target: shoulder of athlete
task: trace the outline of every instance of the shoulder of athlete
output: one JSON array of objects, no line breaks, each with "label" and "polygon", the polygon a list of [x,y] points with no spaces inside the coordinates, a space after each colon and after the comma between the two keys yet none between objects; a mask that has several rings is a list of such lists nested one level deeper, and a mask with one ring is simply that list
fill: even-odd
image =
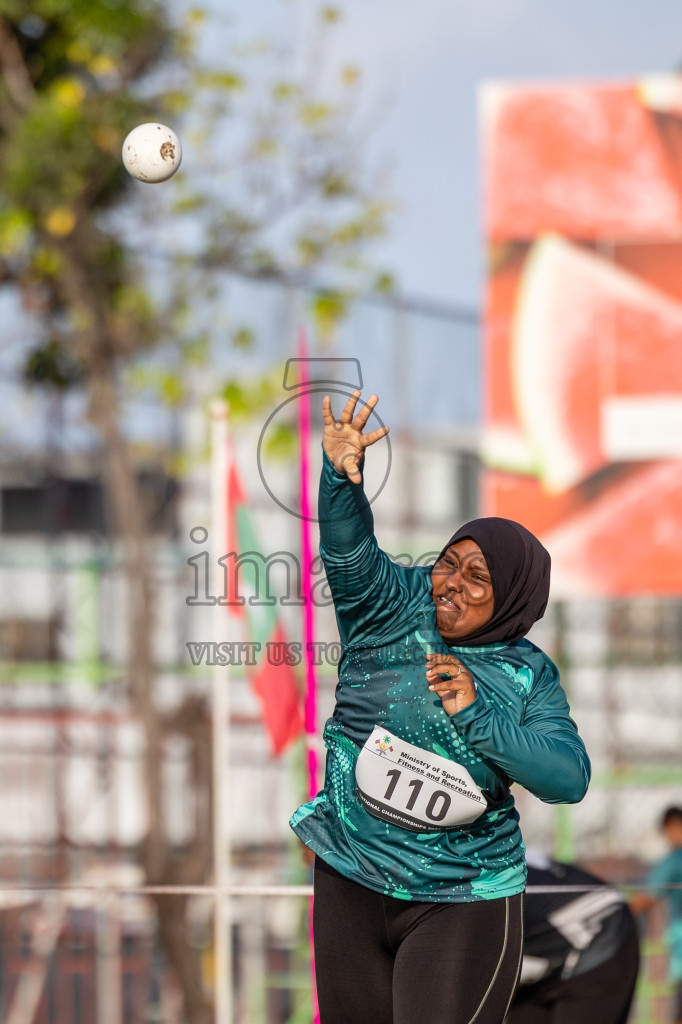
[{"label": "shoulder of athlete", "polygon": [[518,659],[530,668],[533,678],[533,684],[536,685],[541,681],[553,684],[559,681],[560,675],[558,667],[548,655],[539,647],[524,637],[514,642],[510,647],[510,656]]},{"label": "shoulder of athlete", "polygon": [[[511,683],[515,688],[522,687],[526,699],[543,690],[553,690],[559,680],[559,671],[552,661],[538,646],[523,638],[500,647],[471,648],[462,654],[463,659],[472,658],[473,662],[478,664],[478,669],[483,675],[507,684]],[[472,671],[477,670],[472,663]]]}]

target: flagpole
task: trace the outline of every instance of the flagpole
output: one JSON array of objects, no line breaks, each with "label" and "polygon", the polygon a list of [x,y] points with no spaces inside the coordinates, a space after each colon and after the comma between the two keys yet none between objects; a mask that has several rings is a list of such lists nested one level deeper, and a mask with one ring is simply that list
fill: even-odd
[{"label": "flagpole", "polygon": [[[306,748],[308,798],[313,800],[318,791],[317,718],[317,690],[313,651],[314,627],[311,566],[312,562],[311,523],[311,505],[309,489],[309,457],[311,437],[310,412],[310,393],[304,390],[299,397],[300,477],[301,552],[303,565],[304,631],[305,684],[304,721]],[[319,1024],[319,1012],[316,989],[312,905],[311,899],[310,908],[310,927],[313,1024]],[[307,359],[307,338],[305,329],[300,327],[298,342],[298,355],[301,360]]]},{"label": "flagpole", "polygon": [[[212,667],[213,827],[213,849],[215,892],[214,917],[214,998],[215,1024],[233,1024],[232,994],[232,946],[229,890],[231,845],[229,829],[229,738],[230,717],[229,694],[230,668],[226,665]],[[227,553],[229,457],[228,404],[223,400],[214,400],[210,406],[211,440],[211,548],[214,571],[219,559]],[[222,640],[229,620],[224,606],[217,604],[214,613],[216,641]],[[215,588],[222,594],[222,585]]]}]

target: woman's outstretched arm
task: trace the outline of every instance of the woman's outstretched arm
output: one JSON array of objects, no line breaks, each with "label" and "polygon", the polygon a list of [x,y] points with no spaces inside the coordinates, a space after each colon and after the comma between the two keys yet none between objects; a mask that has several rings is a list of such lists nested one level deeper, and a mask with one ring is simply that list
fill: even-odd
[{"label": "woman's outstretched arm", "polygon": [[323,442],[324,456],[319,495],[320,551],[334,603],[341,639],[347,643],[379,641],[399,611],[404,609],[410,597],[404,592],[400,570],[380,548],[374,535],[373,515],[363,487],[362,470],[365,449],[387,435],[387,427],[365,434],[364,428],[378,400],[374,394],[356,413],[360,393],[355,391],[337,420],[333,415],[329,398],[325,396],[323,405],[324,427]]}]

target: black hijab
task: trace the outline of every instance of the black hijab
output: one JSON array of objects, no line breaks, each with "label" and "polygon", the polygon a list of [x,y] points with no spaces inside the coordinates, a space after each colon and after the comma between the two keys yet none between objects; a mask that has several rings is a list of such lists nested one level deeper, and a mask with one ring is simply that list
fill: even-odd
[{"label": "black hijab", "polygon": [[466,538],[472,539],[482,552],[491,575],[494,599],[493,614],[490,620],[472,633],[456,641],[456,646],[476,646],[498,642],[509,642],[523,637],[537,620],[543,616],[549,596],[550,568],[550,556],[538,539],[523,526],[511,520],[497,517],[475,519],[461,527],[446,544],[439,557],[452,545]]}]

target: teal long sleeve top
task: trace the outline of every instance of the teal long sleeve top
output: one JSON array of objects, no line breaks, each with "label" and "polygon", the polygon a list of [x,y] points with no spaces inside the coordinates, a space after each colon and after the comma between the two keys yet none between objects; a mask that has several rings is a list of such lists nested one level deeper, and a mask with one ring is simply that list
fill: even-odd
[{"label": "teal long sleeve top", "polygon": [[[575,803],[584,797],[590,778],[589,760],[570,713],[555,664],[527,639],[473,647],[448,646],[437,629],[430,579],[431,568],[398,566],[380,549],[374,536],[373,515],[362,487],[337,472],[325,454],[319,494],[320,550],[334,602],[342,649],[334,713],[324,727],[327,756],[324,790],[297,810],[289,823],[302,841],[340,873],[376,891],[404,899],[457,902],[510,896],[523,890],[525,882],[524,848],[510,786],[516,781],[546,803]],[[455,653],[477,681],[475,702],[450,717],[437,695],[427,689],[425,652]]]}]

